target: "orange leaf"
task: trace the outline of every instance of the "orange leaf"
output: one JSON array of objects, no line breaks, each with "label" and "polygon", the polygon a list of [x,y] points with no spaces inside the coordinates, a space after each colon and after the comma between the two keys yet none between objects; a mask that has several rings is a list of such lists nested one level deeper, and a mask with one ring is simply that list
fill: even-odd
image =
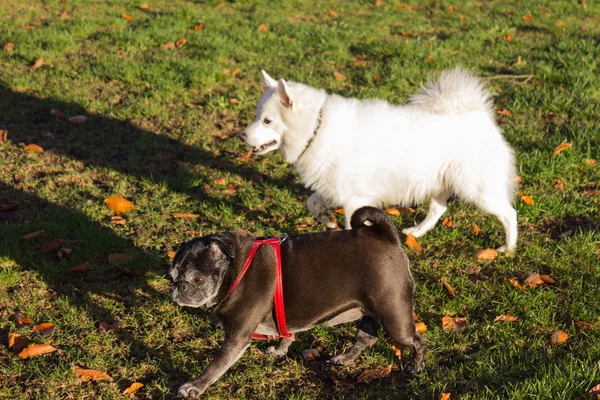
[{"label": "orange leaf", "polygon": [[169,42],[163,45],[164,50],[165,49],[170,50],[175,49],[176,46],[175,45],[173,42]]},{"label": "orange leaf", "polygon": [[174,258],[176,254],[176,252],[174,251],[168,251],[167,256],[168,254],[169,259],[174,259]]},{"label": "orange leaf", "polygon": [[132,257],[125,253],[112,253],[108,255],[108,263],[113,264],[117,265],[127,263]]},{"label": "orange leaf", "polygon": [[8,139],[8,132],[9,131],[0,129],[0,143],[6,143]]},{"label": "orange leaf", "polygon": [[172,213],[172,216],[176,218],[189,219],[197,218],[201,215],[197,214],[191,213],[183,213],[176,212]]},{"label": "orange leaf", "polygon": [[30,145],[26,145],[24,148],[25,151],[30,151],[34,152],[43,153],[44,152],[43,148],[35,144],[28,144]]},{"label": "orange leaf", "polygon": [[417,322],[415,325],[415,330],[421,334],[423,334],[427,331],[427,327],[425,323],[423,322]]},{"label": "orange leaf", "polygon": [[131,16],[127,14],[123,13],[122,16],[125,19],[131,21],[135,19]]},{"label": "orange leaf", "polygon": [[230,103],[234,104],[238,104],[238,100],[235,98],[230,98]]},{"label": "orange leaf", "polygon": [[449,400],[451,395],[451,393],[442,393],[440,397],[440,400]]},{"label": "orange leaf", "polygon": [[15,318],[19,326],[28,325],[26,326],[31,326],[33,325],[33,321],[28,317],[23,316],[20,312],[15,312]]},{"label": "orange leaf", "polygon": [[329,13],[333,18],[337,18],[338,16],[338,15],[334,10],[330,10]]},{"label": "orange leaf", "polygon": [[542,274],[543,275],[539,275],[540,279],[545,283],[543,284],[551,285],[555,283],[555,281],[551,276]]},{"label": "orange leaf", "polygon": [[457,330],[462,329],[467,326],[467,322],[466,317],[450,317],[446,315],[446,316],[442,318],[442,324],[443,330],[447,331],[450,330]]},{"label": "orange leaf", "polygon": [[224,8],[226,5],[226,3],[224,2],[220,3],[216,6],[219,8]]},{"label": "orange leaf", "polygon": [[43,65],[44,61],[43,57],[38,58],[31,68],[33,70],[35,70],[39,68]]},{"label": "orange leaf", "polygon": [[5,51],[9,51],[14,49],[15,45],[14,43],[8,43],[3,46],[3,47]]},{"label": "orange leaf", "polygon": [[27,30],[30,30],[35,28],[35,26],[30,25],[26,25],[23,27]]},{"label": "orange leaf", "polygon": [[222,177],[212,178],[212,182],[217,185],[226,185],[226,181],[225,178]]},{"label": "orange leaf", "polygon": [[8,348],[14,350],[18,351],[24,349],[22,348],[26,347],[29,341],[27,338],[17,333],[9,333],[8,336]]},{"label": "orange leaf", "polygon": [[590,390],[588,393],[589,398],[590,398],[593,400],[598,400],[596,399],[600,398],[600,384],[599,384],[590,389]]},{"label": "orange leaf", "polygon": [[66,114],[59,110],[55,109],[51,109],[50,112],[50,114],[56,117],[61,118],[65,118],[67,117]]},{"label": "orange leaf", "polygon": [[564,21],[560,20],[559,19],[556,23],[557,26],[566,26],[566,23]]},{"label": "orange leaf", "polygon": [[378,76],[373,76],[372,79],[375,82],[381,82],[382,80],[383,79]]},{"label": "orange leaf", "polygon": [[509,282],[516,288],[520,290],[522,290],[525,288],[515,279],[509,279]]},{"label": "orange leaf", "polygon": [[60,14],[60,18],[63,19],[68,18],[68,13],[69,12],[65,11]]},{"label": "orange leaf", "polygon": [[175,46],[179,48],[180,47],[184,46],[187,42],[187,39],[183,38],[179,38],[175,43]]},{"label": "orange leaf", "polygon": [[40,252],[43,253],[47,253],[52,251],[58,248],[63,244],[63,240],[59,239],[54,239],[44,243],[40,248]]},{"label": "orange leaf", "polygon": [[33,330],[34,332],[38,332],[44,335],[48,335],[54,333],[56,330],[56,326],[53,324],[49,322],[42,322],[44,323],[37,324],[33,326]]},{"label": "orange leaf", "polygon": [[571,147],[572,145],[572,143],[566,142],[557,146],[553,152],[552,157],[554,157],[558,155],[561,152]]},{"label": "orange leaf", "polygon": [[358,61],[354,61],[354,65],[357,66],[362,67],[366,65],[367,65],[368,62],[364,60],[356,60]]},{"label": "orange leaf", "polygon": [[524,15],[523,18],[524,21],[532,21],[533,19],[532,15],[528,14],[526,15]]},{"label": "orange leaf", "polygon": [[334,209],[334,213],[341,215],[344,215],[344,210],[343,208],[339,208],[335,210]]},{"label": "orange leaf", "polygon": [[140,4],[139,8],[145,10],[151,9],[150,8],[150,6],[148,4],[144,3],[142,4]]},{"label": "orange leaf", "polygon": [[81,272],[90,271],[91,269],[91,264],[88,260],[86,263],[80,265],[69,269],[68,272]]},{"label": "orange leaf", "polygon": [[28,240],[40,237],[46,237],[45,231],[43,230],[39,230],[41,231],[37,231],[21,236],[21,240],[22,239]]},{"label": "orange leaf", "polygon": [[515,176],[513,179],[514,182],[518,184],[521,184],[522,182],[522,178],[519,176]]},{"label": "orange leaf", "polygon": [[471,229],[471,233],[476,236],[478,236],[480,232],[480,229],[477,224],[472,224]]},{"label": "orange leaf", "polygon": [[596,165],[597,163],[598,162],[594,159],[590,158],[591,159],[586,159],[585,162],[589,165]]},{"label": "orange leaf", "polygon": [[240,68],[238,68],[234,69],[231,73],[231,76],[234,76],[238,74],[241,70]]},{"label": "orange leaf", "polygon": [[404,8],[410,11],[413,11],[414,9],[414,7],[410,5],[401,3],[398,3],[396,4],[398,8]]},{"label": "orange leaf", "polygon": [[18,356],[22,359],[24,359],[45,354],[53,352],[58,350],[49,344],[32,344],[20,352]]},{"label": "orange leaf", "polygon": [[381,0],[375,0],[375,6],[383,6],[386,4]]},{"label": "orange leaf", "polygon": [[145,386],[141,383],[139,382],[135,382],[122,392],[124,394],[130,394],[134,393],[142,387]]},{"label": "orange leaf", "polygon": [[258,27],[258,31],[260,32],[264,32],[268,30],[268,29],[267,25],[263,23],[264,24],[262,24]]},{"label": "orange leaf", "polygon": [[95,381],[106,380],[113,381],[113,378],[103,372],[97,370],[89,369],[84,369],[74,365],[71,368],[76,375],[80,378],[85,381]]},{"label": "orange leaf", "polygon": [[103,201],[114,214],[118,215],[132,211],[134,207],[133,203],[132,203],[120,196],[113,195]]},{"label": "orange leaf", "polygon": [[433,61],[435,59],[434,56],[430,55],[429,54],[426,58],[426,61]]},{"label": "orange leaf", "polygon": [[485,250],[481,250],[476,254],[477,259],[492,260],[494,260],[498,255],[497,251],[492,249],[483,249]]},{"label": "orange leaf", "polygon": [[447,217],[449,218],[444,218],[443,222],[442,223],[443,226],[448,227],[452,227],[453,224],[451,218]]},{"label": "orange leaf", "polygon": [[70,117],[69,116],[68,121],[72,124],[77,125],[85,123],[87,121],[87,117],[86,117],[82,115],[78,115]]},{"label": "orange leaf", "polygon": [[523,282],[523,286],[528,287],[535,287],[544,284],[544,282],[541,278],[539,274],[531,274],[530,276],[526,278]]},{"label": "orange leaf", "polygon": [[412,234],[408,234],[406,239],[405,244],[410,248],[414,250],[418,255],[422,255],[422,248],[421,246],[416,240]]},{"label": "orange leaf", "polygon": [[452,299],[455,297],[455,293],[453,289],[449,283],[447,282],[446,277],[442,277],[441,279],[441,283],[442,283],[444,288],[448,294],[451,299]]},{"label": "orange leaf", "polygon": [[203,29],[203,25],[202,24],[198,24],[200,25],[196,25],[194,28],[194,31],[198,31]]},{"label": "orange leaf", "polygon": [[312,349],[307,349],[302,352],[302,358],[306,361],[311,361],[316,359],[320,356],[320,352],[316,349],[310,348]]},{"label": "orange leaf", "polygon": [[389,207],[384,210],[389,214],[395,216],[399,216],[405,214],[413,213],[415,210],[409,207]]},{"label": "orange leaf", "polygon": [[246,162],[250,160],[253,153],[252,149],[249,149],[247,153],[244,156],[238,157],[235,159],[237,161]]},{"label": "orange leaf", "polygon": [[583,321],[578,321],[575,323],[578,328],[585,330],[593,330],[598,329],[598,324],[596,323],[590,323]]},{"label": "orange leaf", "polygon": [[508,116],[512,116],[512,112],[510,110],[498,108],[496,110],[498,114]]},{"label": "orange leaf", "polygon": [[117,322],[113,322],[115,323],[109,325],[109,324],[103,321],[99,322],[98,330],[101,332],[104,331],[118,331],[119,329],[118,323]]},{"label": "orange leaf", "polygon": [[359,376],[356,381],[356,383],[366,383],[376,379],[379,379],[389,377],[391,374],[393,364],[390,364],[386,366],[381,366],[374,369],[368,369],[363,371]]},{"label": "orange leaf", "polygon": [[410,32],[406,32],[402,31],[401,34],[402,36],[407,37],[414,37],[415,35],[415,34]]},{"label": "orange leaf", "polygon": [[554,189],[557,191],[563,191],[564,189],[564,183],[559,179],[557,179],[555,184]]},{"label": "orange leaf", "polygon": [[402,357],[402,353],[405,347],[405,346],[400,343],[396,342],[392,340],[392,348],[397,358],[401,359]]},{"label": "orange leaf", "polygon": [[510,42],[511,40],[511,35],[509,34],[505,34],[507,35],[503,35],[505,36],[503,37],[505,41]]},{"label": "orange leaf", "polygon": [[341,378],[334,375],[331,378],[334,383],[335,384],[345,388],[348,389],[354,390],[355,388],[355,383],[349,379],[345,378]]},{"label": "orange leaf", "polygon": [[560,344],[564,342],[568,339],[568,334],[562,330],[558,330],[551,336],[550,340],[550,344],[554,345],[556,344]]},{"label": "orange leaf", "polygon": [[126,224],[126,220],[123,218],[119,216],[111,216],[111,224],[116,225],[124,225]]},{"label": "orange leaf", "polygon": [[513,322],[517,321],[518,318],[509,314],[504,314],[506,315],[497,316],[494,320],[494,322],[504,321],[509,322]]},{"label": "orange leaf", "polygon": [[335,79],[335,80],[342,81],[346,81],[347,79],[348,78],[344,75],[340,73],[336,72],[334,72],[333,75]]},{"label": "orange leaf", "polygon": [[535,202],[533,196],[521,196],[520,201],[525,204],[530,205],[534,205]]},{"label": "orange leaf", "polygon": [[229,195],[237,194],[237,189],[235,187],[231,186],[227,188],[222,192]]}]

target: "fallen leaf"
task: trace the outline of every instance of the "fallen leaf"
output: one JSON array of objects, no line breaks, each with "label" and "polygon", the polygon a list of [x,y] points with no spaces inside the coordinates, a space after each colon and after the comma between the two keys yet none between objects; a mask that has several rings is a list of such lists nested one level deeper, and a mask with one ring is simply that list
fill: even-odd
[{"label": "fallen leaf", "polygon": [[63,245],[63,240],[59,239],[54,239],[46,242],[41,246],[39,251],[42,253],[47,253],[57,249],[58,248]]},{"label": "fallen leaf", "polygon": [[386,366],[380,366],[374,369],[368,369],[363,371],[359,376],[356,381],[356,383],[367,383],[373,380],[378,379],[389,377],[391,374],[393,364],[390,364]]},{"label": "fallen leaf", "polygon": [[337,18],[338,16],[338,15],[334,10],[330,10],[329,12],[330,16],[334,17],[332,18]]},{"label": "fallen leaf", "polygon": [[454,299],[455,297],[455,293],[453,289],[449,283],[448,284],[447,279],[446,277],[442,277],[441,280],[441,282],[444,288],[451,299]]},{"label": "fallen leaf", "polygon": [[512,112],[510,110],[498,108],[496,110],[498,114],[508,116],[512,116]]},{"label": "fallen leaf", "polygon": [[448,227],[452,227],[453,224],[451,218],[447,218],[449,217],[445,218],[444,219],[442,223],[443,226]]},{"label": "fallen leaf", "polygon": [[440,400],[449,400],[451,395],[451,393],[442,393],[440,397]]},{"label": "fallen leaf", "polygon": [[346,81],[347,79],[348,78],[344,75],[335,71],[334,71],[333,75],[335,79],[335,80],[342,81]]},{"label": "fallen leaf", "polygon": [[63,11],[60,15],[61,20],[62,19],[64,19],[68,18],[68,13],[67,11]]},{"label": "fallen leaf", "polygon": [[134,393],[142,387],[145,385],[139,382],[134,382],[126,389],[121,393],[124,394],[130,394]]},{"label": "fallen leaf", "polygon": [[187,43],[187,39],[183,38],[179,38],[175,43],[175,46],[179,48],[183,46]]},{"label": "fallen leaf", "polygon": [[419,317],[417,313],[413,311],[413,318],[415,322],[419,321]]},{"label": "fallen leaf", "polygon": [[509,282],[516,288],[520,290],[524,290],[524,287],[515,279],[509,279]]},{"label": "fallen leaf", "polygon": [[525,204],[530,205],[534,205],[535,202],[533,196],[529,195],[530,196],[521,196],[520,201]]},{"label": "fallen leaf", "polygon": [[566,26],[566,23],[564,21],[560,20],[559,19],[556,23],[557,26]]},{"label": "fallen leaf", "polygon": [[361,67],[366,66],[368,62],[364,60],[356,60],[358,61],[354,61],[354,65],[357,66]]},{"label": "fallen leaf", "polygon": [[91,269],[91,264],[88,260],[86,263],[80,265],[69,269],[68,272],[81,272],[90,271]]},{"label": "fallen leaf", "polygon": [[230,195],[238,194],[237,193],[237,189],[233,186],[230,185],[230,186],[223,191],[223,193]]},{"label": "fallen leaf", "polygon": [[385,209],[385,212],[389,214],[394,216],[398,216],[415,212],[415,210],[409,207],[389,207]]},{"label": "fallen leaf", "polygon": [[129,21],[131,21],[135,19],[131,16],[127,14],[123,13],[122,16],[125,19]]},{"label": "fallen leaf", "polygon": [[557,146],[553,152],[552,157],[555,157],[561,152],[572,147],[572,143],[566,142]]},{"label": "fallen leaf", "polygon": [[497,251],[492,249],[483,249],[485,250],[481,250],[476,254],[477,259],[490,260],[494,260],[498,255]]},{"label": "fallen leaf", "polygon": [[241,69],[239,68],[234,69],[231,73],[231,76],[236,76],[240,71],[241,73]]},{"label": "fallen leaf", "polygon": [[21,239],[28,240],[34,239],[40,237],[46,237],[45,231],[43,230],[39,230],[41,231],[37,231],[21,236]]},{"label": "fallen leaf", "polygon": [[67,258],[74,258],[74,254],[72,249],[64,247],[64,248],[59,249],[56,255],[59,260],[61,260]]},{"label": "fallen leaf", "polygon": [[515,176],[513,179],[514,182],[518,184],[521,184],[522,182],[522,178],[519,176]]},{"label": "fallen leaf", "polygon": [[344,209],[342,208],[337,208],[339,209],[335,209],[333,212],[340,215],[344,215]]},{"label": "fallen leaf", "polygon": [[38,332],[44,335],[48,335],[54,333],[56,330],[56,326],[53,324],[49,322],[42,322],[42,323],[34,325],[32,328],[34,332]]},{"label": "fallen leaf", "polygon": [[423,322],[417,322],[416,321],[415,326],[416,331],[420,333],[420,334],[424,334],[427,330],[427,327],[425,323]]},{"label": "fallen leaf", "polygon": [[467,326],[467,321],[466,317],[450,317],[446,315],[442,319],[442,326],[443,330],[447,331],[450,330],[457,330],[462,329]]},{"label": "fallen leaf", "polygon": [[44,58],[43,57],[39,57],[32,66],[31,69],[34,70],[35,70],[41,67],[42,66],[44,62]]},{"label": "fallen leaf", "polygon": [[593,399],[591,400],[596,400],[600,399],[600,384],[599,384],[590,389],[590,390],[588,393],[589,398]]},{"label": "fallen leaf", "polygon": [[103,321],[102,321],[100,322],[99,323],[98,329],[100,332],[105,331],[117,331],[120,329],[117,322],[116,321],[112,324],[109,325],[109,324]]},{"label": "fallen leaf", "polygon": [[531,274],[530,276],[526,278],[523,282],[523,286],[533,288],[538,286],[544,284],[544,282],[541,278],[539,274]]},{"label": "fallen leaf", "polygon": [[422,255],[422,248],[420,244],[416,241],[415,237],[411,234],[408,234],[406,238],[405,244],[410,248],[414,250],[418,255]]},{"label": "fallen leaf", "polygon": [[238,104],[238,100],[235,98],[230,98],[230,103],[233,104]]},{"label": "fallen leaf", "polygon": [[225,178],[222,177],[212,178],[212,182],[217,185],[226,185],[226,181]]},{"label": "fallen leaf", "polygon": [[200,25],[196,25],[194,28],[194,31],[198,31],[203,29],[203,25],[202,24],[198,24]]},{"label": "fallen leaf", "polygon": [[505,36],[503,37],[505,41],[510,42],[511,40],[511,35],[509,34],[505,34],[507,35],[503,35]]},{"label": "fallen leaf", "polygon": [[429,54],[426,58],[426,61],[433,61],[435,59],[434,56],[430,55]]},{"label": "fallen leaf", "polygon": [[139,6],[140,9],[146,10],[150,9],[150,5],[149,5],[145,3],[141,4]]},{"label": "fallen leaf", "polygon": [[192,219],[197,218],[201,215],[197,214],[191,213],[183,213],[176,212],[172,213],[173,218]]},{"label": "fallen leaf", "polygon": [[402,353],[405,347],[405,346],[401,344],[394,341],[392,341],[392,348],[397,358],[401,359],[402,357]]},{"label": "fallen leaf", "polygon": [[589,165],[596,165],[597,163],[598,162],[594,159],[590,158],[591,159],[586,159],[585,162]]},{"label": "fallen leaf", "polygon": [[373,76],[372,79],[375,82],[381,82],[382,80],[383,79],[378,76]]},{"label": "fallen leaf", "polygon": [[19,351],[26,347],[29,341],[28,339],[20,334],[16,333],[9,333],[8,336],[8,348],[12,350]]},{"label": "fallen leaf", "polygon": [[31,344],[20,352],[18,356],[22,359],[24,359],[41,355],[53,352],[58,350],[49,344]]},{"label": "fallen leaf", "polygon": [[557,191],[563,191],[564,189],[564,184],[560,179],[556,179],[554,189]]},{"label": "fallen leaf", "polygon": [[108,262],[111,264],[117,265],[126,263],[131,260],[132,257],[125,253],[112,253],[108,255]]},{"label": "fallen leaf", "polygon": [[511,314],[504,314],[506,315],[497,316],[494,320],[494,322],[504,321],[509,322],[513,322],[517,321],[518,317],[510,315]]},{"label": "fallen leaf", "polygon": [[124,225],[126,224],[126,220],[120,216],[111,216],[111,224],[116,225]]},{"label": "fallen leaf", "polygon": [[114,214],[118,215],[132,211],[134,207],[133,203],[132,203],[120,196],[113,195],[103,201]]},{"label": "fallen leaf", "polygon": [[408,32],[403,32],[405,31],[401,32],[401,36],[408,37],[414,37],[415,35],[414,33]]},{"label": "fallen leaf", "polygon": [[24,147],[24,150],[27,151],[42,153],[44,152],[43,148],[35,144],[29,144]]},{"label": "fallen leaf", "polygon": [[414,9],[414,7],[410,5],[401,3],[397,3],[396,6],[399,8],[404,8],[410,11],[413,11]]},{"label": "fallen leaf", "polygon": [[320,356],[320,352],[316,349],[314,349],[310,348],[312,349],[307,349],[302,352],[302,358],[306,361],[311,361],[316,359]]},{"label": "fallen leaf", "polygon": [[163,45],[164,50],[165,49],[170,50],[175,49],[176,46],[175,45],[173,42],[169,42]]},{"label": "fallen leaf", "polygon": [[168,253],[167,254],[169,259],[174,259],[174,258],[176,254],[176,252],[174,251],[168,251]]},{"label": "fallen leaf", "polygon": [[383,6],[386,4],[381,0],[375,0],[375,6]]},{"label": "fallen leaf", "polygon": [[471,229],[471,233],[476,236],[478,236],[480,232],[480,229],[477,224],[472,224]]},{"label": "fallen leaf", "polygon": [[238,157],[234,160],[242,162],[246,162],[250,160],[253,153],[252,148],[250,148],[244,156]]},{"label": "fallen leaf", "polygon": [[266,24],[262,24],[258,27],[258,31],[260,32],[264,32],[268,30],[268,28]]},{"label": "fallen leaf", "polygon": [[224,8],[226,5],[226,3],[224,2],[220,3],[216,6],[219,8]]},{"label": "fallen leaf", "polygon": [[24,29],[29,30],[31,30],[35,28],[35,26],[31,25],[26,25],[25,24]]},{"label": "fallen leaf", "polygon": [[578,321],[575,323],[577,327],[583,330],[593,330],[598,329],[598,324],[596,323],[590,323],[583,321]]},{"label": "fallen leaf", "polygon": [[59,110],[55,109],[51,109],[50,112],[50,114],[56,117],[61,118],[65,118],[67,117],[65,113]]},{"label": "fallen leaf", "polygon": [[543,284],[551,285],[555,283],[555,281],[550,275],[546,275],[542,274],[543,275],[539,275],[540,279],[545,283]]},{"label": "fallen leaf", "polygon": [[97,370],[80,368],[80,367],[74,365],[71,368],[76,375],[80,378],[85,381],[95,381],[106,380],[113,381],[113,378],[103,372]]},{"label": "fallen leaf", "polygon": [[[231,161],[225,160],[219,160],[221,161],[217,161],[214,165],[215,167],[223,169],[226,169],[234,167],[234,165]],[[251,152],[251,149],[250,150]]]},{"label": "fallen leaf", "polygon": [[346,378],[340,378],[336,376],[332,376],[332,381],[337,385],[345,388],[348,389],[354,390],[355,388],[355,383],[352,381]]},{"label": "fallen leaf", "polygon": [[561,330],[556,330],[558,331],[554,332],[550,339],[550,344],[554,345],[563,343],[564,342],[568,339],[568,334],[565,332]]},{"label": "fallen leaf", "polygon": [[72,124],[77,125],[85,123],[87,121],[87,117],[86,117],[82,115],[78,115],[70,117],[69,116],[68,121]]},{"label": "fallen leaf", "polygon": [[533,19],[532,15],[528,14],[526,15],[524,15],[523,18],[524,21],[532,21]]},{"label": "fallen leaf", "polygon": [[8,139],[8,132],[9,131],[0,129],[0,143],[6,143]]},{"label": "fallen leaf", "polygon": [[23,316],[19,311],[15,312],[15,319],[19,326],[27,325],[28,326],[33,326],[33,322],[29,317]]},{"label": "fallen leaf", "polygon": [[14,49],[15,45],[14,43],[10,42],[8,43],[6,43],[3,47],[5,51],[9,51]]}]

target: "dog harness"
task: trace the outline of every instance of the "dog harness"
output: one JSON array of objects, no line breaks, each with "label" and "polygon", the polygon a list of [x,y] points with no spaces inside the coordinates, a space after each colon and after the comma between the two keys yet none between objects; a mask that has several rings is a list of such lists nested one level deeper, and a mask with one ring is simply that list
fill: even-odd
[{"label": "dog harness", "polygon": [[256,333],[252,334],[252,339],[261,340],[272,340],[282,338],[293,338],[294,334],[288,332],[285,314],[283,297],[282,278],[281,255],[280,247],[281,243],[287,239],[287,234],[282,234],[281,236],[273,237],[258,238],[255,242],[249,254],[241,271],[236,279],[229,288],[227,294],[228,295],[236,288],[249,268],[256,253],[259,247],[264,244],[271,245],[275,251],[276,261],[276,282],[274,296],[274,303],[277,328],[280,335],[264,335]]}]

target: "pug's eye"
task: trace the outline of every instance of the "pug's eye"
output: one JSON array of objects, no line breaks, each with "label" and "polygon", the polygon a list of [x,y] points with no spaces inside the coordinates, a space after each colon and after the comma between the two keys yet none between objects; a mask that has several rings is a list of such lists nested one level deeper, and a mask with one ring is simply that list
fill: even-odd
[{"label": "pug's eye", "polygon": [[263,123],[267,125],[271,123],[271,120],[267,119],[269,118],[264,118],[263,121]]},{"label": "pug's eye", "polygon": [[200,285],[204,283],[205,282],[205,278],[203,277],[199,277],[194,279],[194,282],[196,285]]}]

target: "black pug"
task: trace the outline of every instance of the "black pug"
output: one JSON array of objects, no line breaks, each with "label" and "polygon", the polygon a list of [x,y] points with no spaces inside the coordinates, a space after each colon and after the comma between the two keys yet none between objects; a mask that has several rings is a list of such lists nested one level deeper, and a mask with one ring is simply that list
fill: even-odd
[{"label": "black pug", "polygon": [[[395,344],[412,348],[414,352],[414,360],[407,365],[409,371],[418,372],[424,364],[426,341],[416,330],[413,315],[413,297],[414,283],[409,270],[409,260],[401,245],[397,230],[385,214],[377,208],[363,207],[356,211],[351,218],[352,229],[291,236],[281,244],[282,273],[285,315],[289,332],[301,332],[319,325],[331,326],[357,320],[357,342],[345,352],[332,358],[330,362],[340,365],[352,363],[361,352],[377,343],[378,322]],[[169,274],[173,280],[171,298],[181,306],[206,308],[214,312],[225,331],[225,341],[215,357],[198,379],[180,386],[179,395],[192,398],[200,395],[238,360],[250,344],[252,333],[278,335],[273,298],[276,282],[276,261],[274,249],[269,245],[260,245],[246,275],[229,295],[228,290],[240,272],[256,239],[251,236],[233,233],[218,233],[185,242],[178,251]],[[285,355],[294,338],[285,338],[276,346],[271,347],[266,351],[280,357]]]}]

